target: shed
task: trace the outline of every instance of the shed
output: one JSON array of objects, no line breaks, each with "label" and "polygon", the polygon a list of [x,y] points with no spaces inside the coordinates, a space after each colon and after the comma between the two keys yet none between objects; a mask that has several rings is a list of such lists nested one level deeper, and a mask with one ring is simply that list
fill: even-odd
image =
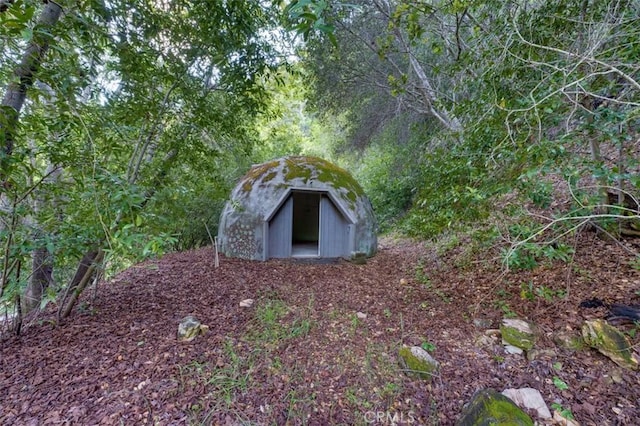
[{"label": "shed", "polygon": [[228,256],[256,260],[297,257],[314,258],[349,258],[358,255],[372,256],[377,248],[377,226],[371,205],[362,188],[346,170],[318,157],[290,156],[253,166],[234,188],[220,218],[218,241],[221,252]]}]

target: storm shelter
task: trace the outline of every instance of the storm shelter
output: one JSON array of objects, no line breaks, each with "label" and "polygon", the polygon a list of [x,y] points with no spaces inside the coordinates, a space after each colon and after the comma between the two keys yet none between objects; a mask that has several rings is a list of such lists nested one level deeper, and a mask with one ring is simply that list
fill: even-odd
[{"label": "storm shelter", "polygon": [[371,205],[360,186],[348,172],[320,158],[295,156],[282,158],[254,166],[249,171],[237,184],[221,215],[218,236],[220,250],[227,256],[258,260],[293,257],[348,258],[358,254],[372,256],[377,248],[377,228]]}]

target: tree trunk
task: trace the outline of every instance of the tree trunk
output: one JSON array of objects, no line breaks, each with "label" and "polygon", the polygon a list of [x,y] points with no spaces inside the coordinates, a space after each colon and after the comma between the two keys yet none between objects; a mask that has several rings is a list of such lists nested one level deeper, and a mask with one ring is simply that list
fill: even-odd
[{"label": "tree trunk", "polygon": [[[38,222],[39,215],[45,208],[47,202],[44,197],[44,189],[30,182],[30,186],[34,187],[33,196],[33,218],[28,221],[34,230],[33,237],[36,246],[32,253],[32,272],[22,298],[22,308],[24,315],[39,307],[44,292],[53,282],[53,273],[54,255],[46,245],[44,240],[47,235],[47,231],[43,230]],[[47,182],[57,182],[61,174],[61,168],[48,164],[45,175],[40,182],[41,184]],[[32,167],[37,168],[36,158],[32,158]],[[32,145],[33,152],[37,152],[35,144]],[[54,209],[57,201],[53,200]]]},{"label": "tree trunk", "polygon": [[53,269],[53,257],[51,252],[45,247],[39,247],[32,252],[32,271],[31,276],[23,295],[22,300],[22,312],[26,314],[39,307],[44,292],[50,285],[53,281],[52,275]]},{"label": "tree trunk", "polygon": [[88,282],[95,269],[96,263],[100,262],[99,256],[104,256],[104,252],[100,249],[92,250],[86,253],[81,260],[74,276],[67,286],[59,305],[58,315],[58,319],[68,316],[80,293],[77,293],[77,290],[84,281]]},{"label": "tree trunk", "polygon": [[[104,251],[100,249],[96,252],[92,252],[94,256],[90,264],[85,264],[86,268],[84,268],[84,274],[78,282],[77,285],[73,287],[73,291],[69,299],[66,304],[61,305],[61,309],[58,314],[58,320],[65,318],[70,314],[79,297],[89,283],[97,268],[104,258]],[[77,277],[79,270],[76,274]]]},{"label": "tree trunk", "polygon": [[2,146],[0,154],[0,182],[5,184],[10,158],[13,151],[16,131],[20,113],[23,107],[28,89],[33,86],[34,81],[51,41],[51,29],[58,21],[62,13],[62,7],[58,3],[47,0],[39,16],[33,36],[14,72],[14,77],[9,84],[6,90],[5,95],[0,106],[0,142]]}]

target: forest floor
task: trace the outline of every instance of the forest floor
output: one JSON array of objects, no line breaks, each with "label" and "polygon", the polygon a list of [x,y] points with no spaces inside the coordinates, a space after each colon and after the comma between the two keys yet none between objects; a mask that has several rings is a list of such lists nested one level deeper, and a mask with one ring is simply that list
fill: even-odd
[{"label": "forest floor", "polygon": [[[579,307],[582,300],[596,297],[612,303],[640,304],[640,272],[633,267],[633,257],[620,244],[605,242],[586,232],[575,240],[576,253],[569,262],[544,262],[530,271],[505,271],[495,250],[481,249],[464,241],[448,250],[405,240],[382,240],[379,253],[362,266],[343,261],[330,264],[308,264],[285,261],[252,262],[222,257],[219,269],[214,268],[211,247],[168,255],[136,265],[99,286],[95,300],[88,290],[73,316],[58,326],[44,314],[18,337],[10,336],[0,343],[0,424],[14,425],[79,424],[178,424],[334,425],[341,424],[454,424],[477,389],[538,388],[548,405],[570,411],[581,425],[637,424],[640,414],[640,373],[624,370],[593,349],[574,352],[557,347],[551,336],[561,330],[578,335],[583,319],[603,318],[605,311]],[[479,343],[488,328],[497,328],[505,316],[530,319],[537,325],[539,356],[530,361],[523,355],[508,355],[499,341]],[[396,355],[402,344],[425,346],[440,363],[440,373],[429,382],[405,376]],[[209,332],[187,343],[176,340],[178,322],[191,314],[210,327]],[[640,328],[633,324],[620,324],[638,350]],[[240,307],[241,300],[256,299],[251,308]]]}]

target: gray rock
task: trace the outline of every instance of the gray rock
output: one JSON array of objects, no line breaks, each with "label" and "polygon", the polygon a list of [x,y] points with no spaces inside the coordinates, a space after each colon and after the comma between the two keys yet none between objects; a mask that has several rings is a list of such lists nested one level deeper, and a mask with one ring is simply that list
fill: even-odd
[{"label": "gray rock", "polygon": [[244,307],[247,308],[251,307],[254,303],[254,299],[243,299],[239,304],[240,307]]},{"label": "gray rock", "polygon": [[559,331],[554,334],[553,339],[556,344],[560,347],[566,349],[575,351],[583,349],[585,346],[584,340],[577,334],[566,331]]},{"label": "gray rock", "polygon": [[550,359],[556,357],[557,355],[556,351],[552,349],[538,349],[534,348],[527,352],[526,356],[529,361],[533,361],[537,359],[546,358]]},{"label": "gray rock", "polygon": [[476,347],[481,348],[490,348],[494,347],[497,343],[497,339],[494,338],[486,335],[482,334],[475,339],[475,343]]},{"label": "gray rock", "polygon": [[508,344],[506,344],[505,346],[504,344],[505,351],[506,353],[516,355],[522,355],[524,352],[524,350],[516,346]]},{"label": "gray rock", "polygon": [[632,352],[630,343],[624,334],[603,320],[598,319],[591,321],[585,321],[582,328],[582,335],[586,344],[596,349],[622,367],[634,370],[638,370],[638,361],[634,356]]},{"label": "gray rock", "polygon": [[502,394],[512,400],[520,407],[527,410],[531,410],[535,411],[538,417],[544,419],[550,419],[552,416],[542,396],[538,390],[531,388],[523,388],[519,389],[507,389],[502,392]]},{"label": "gray rock", "polygon": [[480,318],[474,318],[473,321],[474,326],[479,329],[487,329],[491,327],[492,326],[492,322],[490,319],[486,318],[478,317]]}]

